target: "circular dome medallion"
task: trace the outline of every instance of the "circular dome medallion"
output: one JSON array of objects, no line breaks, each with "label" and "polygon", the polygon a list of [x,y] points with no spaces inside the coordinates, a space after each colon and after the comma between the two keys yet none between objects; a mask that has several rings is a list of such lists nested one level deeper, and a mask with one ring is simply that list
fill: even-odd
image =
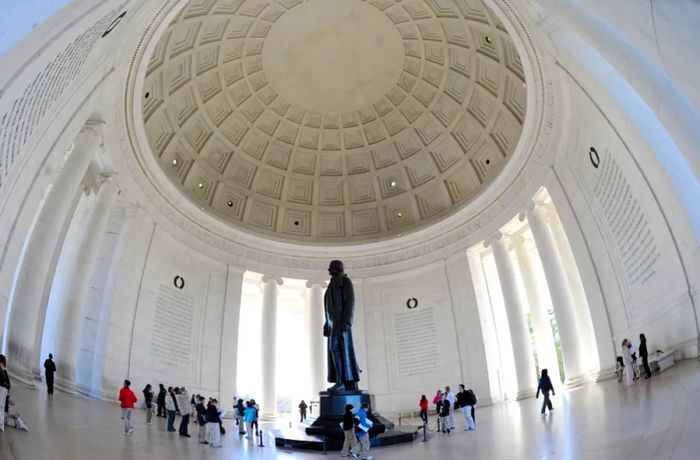
[{"label": "circular dome medallion", "polygon": [[470,203],[501,172],[518,145],[526,114],[525,73],[515,46],[505,27],[481,0],[206,0],[190,0],[159,38],[146,68],[141,98],[145,132],[150,148],[168,177],[197,206],[237,228],[274,238],[317,244],[367,242],[393,237],[434,223]]},{"label": "circular dome medallion", "polygon": [[376,8],[363,2],[354,0],[311,0],[292,9],[277,20],[271,28],[265,40],[262,55],[263,68],[270,84],[284,99],[304,109],[326,114],[339,114],[355,111],[372,105],[389,92],[401,75],[404,51],[402,41],[398,31],[389,18]]}]

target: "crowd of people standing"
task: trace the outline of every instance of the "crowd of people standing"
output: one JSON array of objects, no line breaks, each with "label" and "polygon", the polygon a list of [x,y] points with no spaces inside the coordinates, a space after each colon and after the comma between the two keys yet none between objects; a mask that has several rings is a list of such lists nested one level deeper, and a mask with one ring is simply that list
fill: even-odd
[{"label": "crowd of people standing", "polygon": [[[452,391],[450,386],[446,386],[444,391],[438,388],[432,402],[435,407],[435,411],[438,417],[438,430],[445,434],[448,434],[456,430],[456,426],[454,414],[457,409],[460,409],[465,423],[465,431],[471,431],[475,430],[475,407],[477,403],[477,399],[472,389],[468,389],[461,383],[457,395]],[[420,409],[420,417],[424,424],[428,424],[428,401],[425,395],[422,395],[419,405]]]},{"label": "crowd of people standing", "polygon": [[[147,384],[143,391],[144,403],[146,411],[146,425],[152,425],[154,402],[157,410],[156,417],[167,419],[166,428],[168,432],[178,431],[181,437],[191,437],[189,430],[190,423],[194,423],[198,428],[198,439],[201,444],[207,444],[213,447],[221,447],[221,435],[225,433],[222,422],[224,412],[215,398],[208,399],[201,395],[190,395],[185,387],[168,387],[166,391],[164,384],[159,384],[159,390],[157,396],[151,385]],[[124,425],[124,434],[130,436],[134,431],[132,420],[133,411],[138,400],[129,380],[125,380],[122,388],[119,393],[119,400],[121,408],[121,415]],[[178,413],[181,416],[177,431],[174,424]]]}]

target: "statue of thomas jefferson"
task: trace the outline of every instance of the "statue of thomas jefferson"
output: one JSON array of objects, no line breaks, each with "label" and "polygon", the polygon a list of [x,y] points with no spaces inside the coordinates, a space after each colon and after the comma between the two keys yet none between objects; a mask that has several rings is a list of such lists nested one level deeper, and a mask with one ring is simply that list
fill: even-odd
[{"label": "statue of thomas jefferson", "polygon": [[331,262],[328,270],[331,278],[324,297],[324,309],[325,313],[324,336],[328,338],[328,382],[336,383],[327,391],[357,390],[357,383],[360,379],[360,370],[356,362],[352,334],[352,326],[355,301],[353,285],[351,281],[344,272],[344,267],[341,261],[335,260]]}]

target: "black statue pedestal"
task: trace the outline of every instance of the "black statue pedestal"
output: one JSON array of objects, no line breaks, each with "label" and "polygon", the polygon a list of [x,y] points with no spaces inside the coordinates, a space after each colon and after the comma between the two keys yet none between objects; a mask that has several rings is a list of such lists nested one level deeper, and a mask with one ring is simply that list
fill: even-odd
[{"label": "black statue pedestal", "polygon": [[[324,451],[341,450],[344,439],[344,435],[341,424],[346,404],[353,404],[353,413],[357,413],[362,403],[370,403],[371,396],[365,392],[360,390],[331,391],[320,392],[320,415],[315,420],[311,419],[295,428],[270,430],[275,440],[275,445],[287,449],[298,449]],[[367,417],[374,423],[369,432],[371,446],[376,447],[415,441],[420,426],[405,426],[395,427],[393,423],[380,415],[370,412]]]},{"label": "black statue pedestal", "polygon": [[[363,403],[368,403],[371,407],[369,394],[361,390],[344,390],[330,392],[328,391],[320,392],[320,416],[314,421],[312,425],[306,428],[306,434],[313,435],[323,436],[329,439],[344,440],[344,434],[340,425],[345,411],[345,407],[348,403],[353,405],[353,412],[356,413]],[[394,424],[377,414],[371,413],[367,417],[374,423],[369,433],[370,437],[374,437],[393,428]]]}]

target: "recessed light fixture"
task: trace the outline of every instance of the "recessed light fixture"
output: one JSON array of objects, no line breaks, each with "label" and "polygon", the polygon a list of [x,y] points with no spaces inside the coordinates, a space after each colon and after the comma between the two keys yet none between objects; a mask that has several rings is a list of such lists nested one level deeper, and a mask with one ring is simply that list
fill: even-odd
[{"label": "recessed light fixture", "polygon": [[485,37],[485,42],[489,44],[492,44],[493,42],[494,41],[492,36],[488,35],[486,36]]},{"label": "recessed light fixture", "polygon": [[178,162],[178,160],[177,159],[173,159],[172,161],[172,165],[175,166],[177,166]]},{"label": "recessed light fixture", "polygon": [[390,180],[389,185],[392,188],[396,187],[397,183],[395,180]]},{"label": "recessed light fixture", "polygon": [[398,218],[402,218],[404,217],[404,213],[402,211],[398,211],[400,212],[396,212],[398,213],[396,214]]},{"label": "recessed light fixture", "polygon": [[486,159],[485,161],[486,165],[490,165],[490,159]]},{"label": "recessed light fixture", "polygon": [[233,201],[228,201],[227,204],[228,207],[233,207],[234,204]]},{"label": "recessed light fixture", "polygon": [[204,185],[204,183],[203,182],[199,182],[197,185],[197,186],[199,189],[203,189]]},{"label": "recessed light fixture", "polygon": [[145,93],[145,98],[148,99],[150,95],[150,93],[148,92]]}]

